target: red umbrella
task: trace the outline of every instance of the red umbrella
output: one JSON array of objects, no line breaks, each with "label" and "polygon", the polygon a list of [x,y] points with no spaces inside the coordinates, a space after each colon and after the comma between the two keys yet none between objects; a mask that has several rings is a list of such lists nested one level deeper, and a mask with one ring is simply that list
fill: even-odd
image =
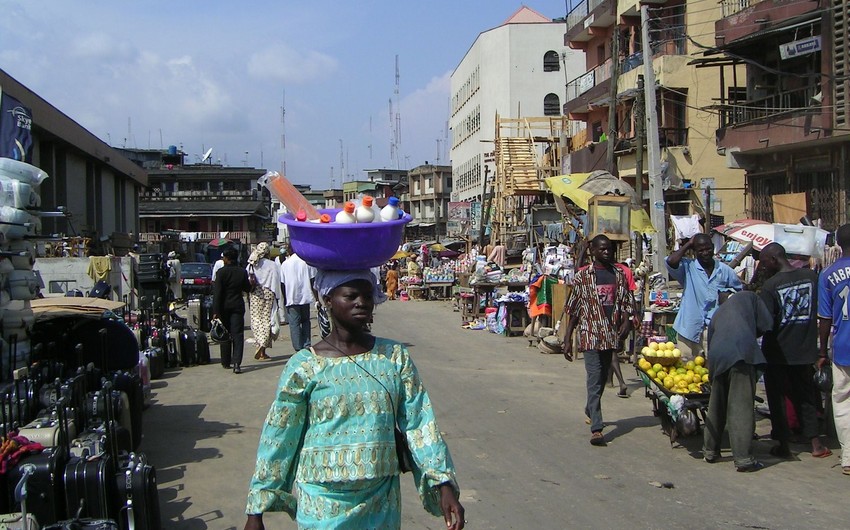
[{"label": "red umbrella", "polygon": [[715,230],[719,233],[734,240],[745,243],[753,241],[753,248],[759,251],[775,240],[775,228],[773,224],[764,221],[752,219],[742,219],[719,226]]},{"label": "red umbrella", "polygon": [[207,244],[211,247],[222,247],[233,243],[232,241],[226,238],[217,238],[212,240]]}]

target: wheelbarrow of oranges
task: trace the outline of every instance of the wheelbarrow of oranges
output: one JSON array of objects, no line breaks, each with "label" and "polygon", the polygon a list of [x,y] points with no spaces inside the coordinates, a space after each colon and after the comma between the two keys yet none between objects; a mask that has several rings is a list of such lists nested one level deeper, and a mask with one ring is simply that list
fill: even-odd
[{"label": "wheelbarrow of oranges", "polygon": [[709,374],[704,357],[698,356],[691,360],[684,360],[673,342],[650,341],[642,350],[635,365],[637,372],[645,387],[645,395],[653,402],[653,413],[660,419],[663,432],[669,436],[671,444],[681,437],[692,435],[700,431],[701,422],[705,421],[710,394]]}]

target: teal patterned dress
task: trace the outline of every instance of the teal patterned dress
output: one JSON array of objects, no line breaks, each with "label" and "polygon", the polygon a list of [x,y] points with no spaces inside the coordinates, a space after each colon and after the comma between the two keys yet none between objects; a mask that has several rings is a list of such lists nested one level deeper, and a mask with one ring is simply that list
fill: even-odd
[{"label": "teal patterned dress", "polygon": [[435,515],[441,515],[437,485],[449,482],[457,489],[454,467],[447,447],[437,426],[430,400],[406,348],[397,342],[377,337],[372,351],[348,357],[326,358],[306,349],[298,352],[290,359],[280,379],[275,399],[267,416],[260,438],[255,472],[250,483],[246,514],[256,514],[272,511],[286,511],[303,529],[386,529],[401,528],[401,510],[398,463],[395,448],[393,421],[395,408],[399,427],[406,435],[414,460],[413,476],[425,510]]}]

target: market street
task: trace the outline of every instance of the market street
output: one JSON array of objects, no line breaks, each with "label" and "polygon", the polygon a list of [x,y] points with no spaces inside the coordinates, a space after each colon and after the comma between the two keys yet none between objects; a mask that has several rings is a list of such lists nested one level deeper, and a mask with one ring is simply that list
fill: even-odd
[{"label": "market street", "polygon": [[[814,460],[805,445],[792,444],[793,452],[804,450],[795,461],[780,461],[767,453],[772,441],[756,442],[756,456],[768,466],[758,473],[737,473],[726,449],[721,462],[710,466],[701,459],[701,436],[687,438],[671,449],[633,368],[624,365],[624,374],[630,381],[631,399],[618,399],[610,387],[603,398],[608,447],[591,447],[583,412],[585,391],[583,362],[568,363],[561,355],[543,355],[522,337],[506,338],[487,332],[462,330],[460,313],[453,312],[449,302],[391,302],[377,308],[373,332],[408,343],[431,398],[457,468],[469,528],[519,529],[600,528],[841,528],[846,522],[846,492],[850,478],[841,475],[836,441],[828,441],[836,456]],[[274,361],[261,363],[251,360],[252,345],[246,345],[245,373],[237,376],[219,366],[216,346],[211,365],[168,372],[165,379],[154,382],[154,405],[145,414],[145,438],[141,446],[157,469],[164,526],[171,529],[241,529],[248,482],[252,472],[260,427],[271,402],[279,374],[291,348],[285,326],[281,338],[269,352]],[[421,508],[411,474],[402,476],[404,528],[445,528],[443,520],[429,515]],[[268,528],[296,528],[285,514],[266,514]],[[767,435],[770,423],[759,416],[758,434]],[[674,488],[656,487],[669,482]]]}]

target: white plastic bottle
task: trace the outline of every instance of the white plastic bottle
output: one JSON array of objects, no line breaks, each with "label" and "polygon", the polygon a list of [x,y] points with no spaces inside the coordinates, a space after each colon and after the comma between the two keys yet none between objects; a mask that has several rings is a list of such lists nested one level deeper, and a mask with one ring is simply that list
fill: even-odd
[{"label": "white plastic bottle", "polygon": [[388,204],[381,209],[380,214],[380,218],[384,221],[391,221],[399,219],[399,206],[398,208],[399,200],[397,197],[390,197],[388,200]]},{"label": "white plastic bottle", "polygon": [[343,209],[336,214],[335,221],[336,223],[345,224],[351,224],[356,222],[355,215],[355,204],[349,201],[344,204]]},{"label": "white plastic bottle", "polygon": [[367,195],[362,198],[362,204],[355,209],[354,215],[357,223],[372,223],[375,219],[375,213],[372,208],[374,200],[372,196]]}]

